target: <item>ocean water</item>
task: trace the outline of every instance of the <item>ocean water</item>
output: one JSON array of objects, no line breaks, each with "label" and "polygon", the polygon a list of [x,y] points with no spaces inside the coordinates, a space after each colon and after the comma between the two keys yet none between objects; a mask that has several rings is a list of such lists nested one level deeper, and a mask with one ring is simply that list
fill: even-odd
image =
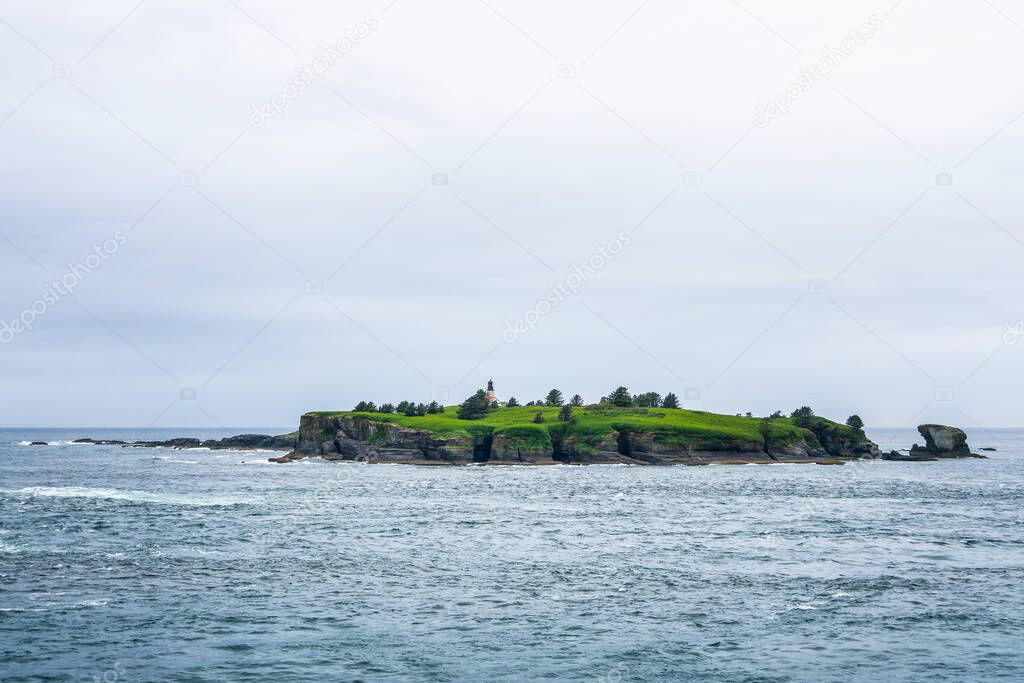
[{"label": "ocean water", "polygon": [[[837,466],[772,465],[656,468],[603,466],[421,468],[307,460],[285,466],[266,463],[267,453],[70,446],[72,437],[224,436],[179,430],[0,430],[0,679],[52,681],[671,681],[1024,681],[1024,430],[971,432],[971,445],[998,447],[989,459],[923,463],[869,462]],[[916,433],[874,430],[870,435],[886,447],[909,447]],[[21,444],[46,439],[48,447]]]}]

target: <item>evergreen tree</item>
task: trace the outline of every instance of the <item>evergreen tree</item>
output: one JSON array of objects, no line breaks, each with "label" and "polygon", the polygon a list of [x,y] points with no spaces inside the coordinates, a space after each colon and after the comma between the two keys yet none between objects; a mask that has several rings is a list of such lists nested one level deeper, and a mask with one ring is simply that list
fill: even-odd
[{"label": "evergreen tree", "polygon": [[568,422],[572,420],[572,405],[563,405],[559,413],[559,420],[563,422]]},{"label": "evergreen tree", "polygon": [[399,413],[405,414],[408,412],[410,404],[408,401],[403,400],[397,405],[396,410]]},{"label": "evergreen tree", "polygon": [[353,409],[354,412],[366,412],[368,404],[364,401],[360,401]]},{"label": "evergreen tree", "polygon": [[662,408],[678,409],[679,407],[678,396],[671,392],[664,397],[662,404]]},{"label": "evergreen tree", "polygon": [[516,398],[514,397],[510,397],[507,402],[507,407],[519,407],[520,405]]},{"label": "evergreen tree", "polygon": [[609,402],[618,407],[628,407],[632,405],[632,397],[627,387],[621,386],[615,389],[608,397]]},{"label": "evergreen tree", "polygon": [[545,405],[551,407],[559,407],[563,405],[564,401],[562,393],[557,389],[551,389],[547,395],[545,401]]},{"label": "evergreen tree", "polygon": [[427,414],[436,414],[443,411],[440,405],[437,401],[433,401],[427,406],[426,410]]},{"label": "evergreen tree", "polygon": [[783,415],[782,411],[778,411],[773,412],[769,417],[772,419],[782,418],[784,416]]},{"label": "evergreen tree", "polygon": [[470,420],[480,419],[485,416],[488,409],[488,403],[485,392],[481,389],[468,398],[459,406],[457,414],[459,419]]},{"label": "evergreen tree", "polygon": [[862,431],[864,424],[863,420],[858,415],[854,414],[849,417],[846,421],[846,425],[850,427],[854,430],[858,432]]},{"label": "evergreen tree", "polygon": [[427,406],[422,402],[416,405],[416,416],[425,416],[427,413]]},{"label": "evergreen tree", "polygon": [[379,408],[379,413],[393,413],[395,409],[393,404],[389,403],[383,403]]},{"label": "evergreen tree", "polygon": [[537,411],[532,421],[539,424],[546,422],[542,411]]},{"label": "evergreen tree", "polygon": [[633,405],[637,407],[647,407],[645,408],[658,407],[661,403],[661,395],[655,392],[648,392],[637,395],[633,399]]},{"label": "evergreen tree", "polygon": [[417,416],[417,407],[415,403],[409,402],[404,402],[406,404],[403,414],[407,416]]},{"label": "evergreen tree", "polygon": [[366,403],[366,412],[376,412],[377,408],[375,404],[371,401]]},{"label": "evergreen tree", "polygon": [[811,423],[811,419],[814,415],[813,411],[810,407],[804,406],[792,412],[791,416],[794,425],[807,428]]},{"label": "evergreen tree", "polygon": [[570,400],[570,406],[577,407],[581,407],[584,405],[583,398],[578,394],[574,394]]}]

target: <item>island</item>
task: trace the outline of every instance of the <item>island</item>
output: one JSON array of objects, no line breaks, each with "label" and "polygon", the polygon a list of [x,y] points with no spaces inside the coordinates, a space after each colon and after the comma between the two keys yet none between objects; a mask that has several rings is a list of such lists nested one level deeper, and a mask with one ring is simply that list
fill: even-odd
[{"label": "island", "polygon": [[878,447],[859,430],[823,418],[813,417],[807,427],[796,426],[791,418],[748,418],[679,409],[585,406],[573,412],[570,420],[560,420],[560,407],[504,407],[473,421],[459,419],[453,406],[433,415],[415,416],[348,411],[307,413],[301,417],[296,451],[273,461],[286,462],[315,455],[326,459],[430,465],[483,463],[492,464],[623,464],[644,465],[697,464],[804,463],[834,464],[850,459],[881,457]]},{"label": "island", "polygon": [[680,408],[675,394],[630,394],[626,387],[619,387],[596,403],[585,405],[578,394],[565,403],[559,390],[551,389],[546,398],[521,405],[512,397],[506,403],[497,399],[491,382],[457,406],[408,402],[379,406],[362,400],[350,411],[309,412],[301,416],[298,431],[280,435],[244,434],[217,440],[175,438],[163,441],[122,441],[79,439],[74,443],[186,449],[278,450],[288,453],[267,459],[280,464],[314,456],[325,460],[421,465],[677,465],[801,463],[835,465],[855,460],[932,461],[944,458],[985,458],[970,451],[964,430],[934,423],[918,426],[926,445],[885,453],[867,437],[861,417],[852,414],[843,424],[817,415],[806,405],[785,416],[780,411],[760,418],[749,413],[729,415]]}]

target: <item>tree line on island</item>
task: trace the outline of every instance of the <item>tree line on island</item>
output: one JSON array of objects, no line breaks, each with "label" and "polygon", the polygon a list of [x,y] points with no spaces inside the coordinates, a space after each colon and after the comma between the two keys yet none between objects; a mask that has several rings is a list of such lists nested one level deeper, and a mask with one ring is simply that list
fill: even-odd
[{"label": "tree line on island", "polygon": [[[470,420],[482,419],[490,412],[506,407],[551,407],[560,408],[558,419],[563,422],[574,423],[573,408],[592,408],[612,407],[625,408],[655,408],[680,409],[678,396],[671,392],[663,396],[657,392],[631,394],[627,387],[620,385],[594,405],[586,406],[580,394],[575,394],[566,402],[560,389],[551,389],[545,398],[522,404],[513,396],[504,405],[489,400],[484,390],[480,389],[470,396],[458,406],[456,413],[457,419]],[[434,400],[428,404],[403,401],[397,404],[383,403],[378,407],[371,401],[361,401],[354,407],[353,412],[369,412],[399,414],[412,417],[446,413],[444,406]],[[803,406],[792,412],[789,416],[795,426],[809,429],[813,427],[815,415],[811,407]],[[864,437],[864,422],[859,415],[853,414],[844,423],[857,434]],[[761,431],[767,433],[771,420],[785,417],[782,411],[776,411],[770,415],[761,419]],[[544,411],[537,411],[533,418],[533,423],[545,423]],[[744,417],[753,418],[753,413],[747,412]]]}]

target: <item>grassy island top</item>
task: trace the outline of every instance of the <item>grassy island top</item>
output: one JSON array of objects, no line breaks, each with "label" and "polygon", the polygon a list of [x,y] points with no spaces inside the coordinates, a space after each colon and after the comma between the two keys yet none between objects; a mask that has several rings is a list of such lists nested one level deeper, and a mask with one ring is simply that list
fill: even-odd
[{"label": "grassy island top", "polygon": [[[778,446],[805,442],[817,444],[816,433],[828,432],[832,436],[860,441],[867,440],[862,431],[819,417],[812,417],[805,428],[794,424],[793,419],[785,417],[769,418],[732,416],[684,409],[619,407],[601,404],[574,408],[570,421],[559,420],[561,408],[536,406],[502,407],[490,410],[481,419],[467,420],[456,417],[458,406],[448,406],[440,413],[419,416],[391,413],[345,411],[329,412],[313,412],[308,415],[334,417],[349,416],[412,428],[452,437],[496,436],[503,435],[520,443],[547,447],[552,441],[573,438],[583,447],[592,446],[616,431],[650,432],[657,441],[675,444],[695,443],[711,447],[735,441],[764,443],[766,435],[769,445]],[[543,416],[543,423],[536,422],[538,412]]]}]

